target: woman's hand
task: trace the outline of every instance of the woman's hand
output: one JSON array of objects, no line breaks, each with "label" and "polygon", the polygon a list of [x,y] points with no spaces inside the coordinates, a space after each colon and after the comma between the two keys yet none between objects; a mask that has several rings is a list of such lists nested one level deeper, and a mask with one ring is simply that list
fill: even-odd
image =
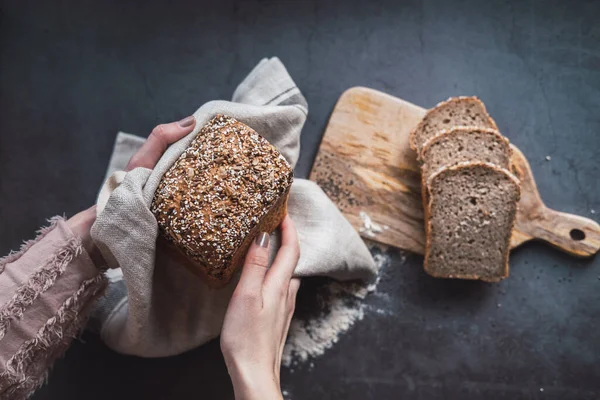
[{"label": "woman's hand", "polygon": [[[155,127],[150,135],[139,150],[132,156],[126,167],[126,172],[138,167],[142,167],[151,169],[155,167],[157,163],[169,145],[179,140],[191,132],[194,128],[196,122],[194,117],[190,116],[178,122],[159,125]],[[84,247],[97,267],[103,266],[104,262],[90,235],[90,230],[96,218],[96,205],[77,214],[69,219],[67,223],[73,234],[81,238]]]},{"label": "woman's hand", "polygon": [[280,378],[281,357],[295,306],[296,296],[301,280],[291,277],[299,257],[299,246],[295,228],[290,217],[286,216],[281,225],[282,244],[271,267],[268,266],[268,256],[269,236],[265,233],[259,234],[247,254],[240,280],[229,304],[221,335],[221,347],[229,373],[233,383],[236,399],[281,399]]},{"label": "woman's hand", "polygon": [[138,167],[153,169],[169,146],[192,132],[196,123],[194,116],[189,116],[177,122],[166,124],[162,124],[155,127],[148,138],[137,152],[130,159],[125,169],[127,172]]}]

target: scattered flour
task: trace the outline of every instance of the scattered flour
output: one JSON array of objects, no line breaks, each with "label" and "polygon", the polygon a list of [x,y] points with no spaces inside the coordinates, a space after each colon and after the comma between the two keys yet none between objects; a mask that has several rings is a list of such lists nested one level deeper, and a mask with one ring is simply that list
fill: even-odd
[{"label": "scattered flour", "polygon": [[373,311],[377,314],[383,316],[392,316],[395,314],[391,311],[386,309],[378,308],[373,308]]},{"label": "scattered flour", "polygon": [[301,362],[305,362],[308,358],[321,355],[328,349],[332,347],[339,339],[339,335],[345,332],[358,320],[362,320],[364,316],[363,306],[351,307],[346,307],[341,299],[334,299],[331,304],[331,308],[328,314],[318,319],[307,321],[302,321],[295,319],[291,322],[289,336],[284,351],[282,362],[284,366],[291,366],[293,358],[298,358]]},{"label": "scattered flour", "polygon": [[360,211],[359,215],[363,223],[363,227],[359,228],[359,232],[364,233],[369,237],[374,238],[377,234],[381,233],[385,230],[389,229],[389,226],[385,225],[380,225],[374,222],[370,216],[364,211]]},{"label": "scattered flour", "polygon": [[[346,283],[335,281],[329,282],[317,292],[318,301],[321,306],[319,313],[315,318],[307,319],[294,318],[291,323],[287,342],[284,349],[282,363],[285,367],[292,367],[311,358],[322,355],[338,341],[341,335],[348,331],[356,322],[363,319],[368,309],[364,301],[369,293],[375,292],[379,282],[381,269],[389,264],[390,257],[387,253],[387,248],[375,245],[376,249],[374,259],[378,268],[377,278],[368,283]],[[375,312],[381,315],[388,313],[384,310],[378,308]],[[293,373],[293,367],[289,370]]]}]

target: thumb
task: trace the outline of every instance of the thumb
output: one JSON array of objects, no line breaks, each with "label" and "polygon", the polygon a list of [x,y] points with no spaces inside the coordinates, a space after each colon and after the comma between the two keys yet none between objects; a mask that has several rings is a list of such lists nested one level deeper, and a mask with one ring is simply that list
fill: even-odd
[{"label": "thumb", "polygon": [[182,138],[194,130],[196,122],[194,116],[190,116],[179,121],[167,124],[162,124],[155,127],[150,135],[139,150],[132,156],[127,165],[125,170],[128,171],[138,167],[153,169],[168,147],[168,146]]},{"label": "thumb", "polygon": [[239,283],[237,289],[249,293],[259,294],[261,290],[268,269],[269,241],[269,233],[263,232],[259,233],[251,245],[246,256]]}]

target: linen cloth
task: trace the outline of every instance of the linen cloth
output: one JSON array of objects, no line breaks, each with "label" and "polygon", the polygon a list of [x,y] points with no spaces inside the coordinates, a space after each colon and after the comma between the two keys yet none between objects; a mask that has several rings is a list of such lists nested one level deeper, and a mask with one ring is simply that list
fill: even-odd
[{"label": "linen cloth", "polygon": [[[262,60],[235,90],[231,101],[212,101],[205,104],[194,113],[197,122],[193,131],[168,149],[153,170],[138,168],[126,173],[121,171],[129,158],[145,140],[128,134],[119,133],[107,175],[111,175],[98,197],[98,217],[92,228],[92,236],[110,267],[121,269],[108,273],[111,281],[107,295],[98,305],[95,314],[101,336],[107,345],[118,352],[147,357],[156,357],[174,355],[198,346],[218,336],[229,300],[238,280],[237,274],[224,289],[212,290],[184,267],[156,248],[158,229],[156,221],[149,209],[153,196],[162,176],[189,145],[202,126],[218,113],[228,115],[250,126],[278,148],[293,168],[299,158],[301,130],[306,120],[308,108],[305,99],[278,58]],[[313,181],[295,179],[290,192],[288,211],[298,230],[301,254],[295,273],[297,277],[325,276],[340,280],[371,279],[376,273],[375,263],[362,239],[320,188]],[[272,238],[272,257],[278,247],[279,239],[276,232]]]}]

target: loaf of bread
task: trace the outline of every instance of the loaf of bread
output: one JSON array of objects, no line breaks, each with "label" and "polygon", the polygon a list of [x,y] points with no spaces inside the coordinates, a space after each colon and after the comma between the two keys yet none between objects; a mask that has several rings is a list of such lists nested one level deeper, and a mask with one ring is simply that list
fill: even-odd
[{"label": "loaf of bread", "polygon": [[293,171],[279,151],[250,127],[230,117],[217,115],[201,129],[191,144],[164,175],[155,193],[151,209],[158,223],[160,234],[179,256],[183,256],[188,267],[211,287],[218,288],[228,283],[236,269],[242,264],[248,248],[258,233],[274,231],[287,214],[287,201],[293,178]]},{"label": "loaf of bread", "polygon": [[428,230],[424,267],[426,272],[435,277],[471,279],[479,279],[490,282],[495,282],[507,277],[509,273],[508,262],[511,235],[515,219],[520,192],[519,181],[507,170],[490,163],[468,162],[449,167],[444,167],[433,174],[427,181],[427,189],[429,201],[429,214],[425,222],[428,226]]},{"label": "loaf of bread", "polygon": [[440,131],[458,126],[464,126],[484,128],[498,129],[495,122],[488,114],[484,104],[476,97],[453,97],[431,109],[427,112],[423,119],[411,133],[410,138],[410,147],[417,152],[417,156],[421,159],[421,151],[426,141],[439,133]]}]

